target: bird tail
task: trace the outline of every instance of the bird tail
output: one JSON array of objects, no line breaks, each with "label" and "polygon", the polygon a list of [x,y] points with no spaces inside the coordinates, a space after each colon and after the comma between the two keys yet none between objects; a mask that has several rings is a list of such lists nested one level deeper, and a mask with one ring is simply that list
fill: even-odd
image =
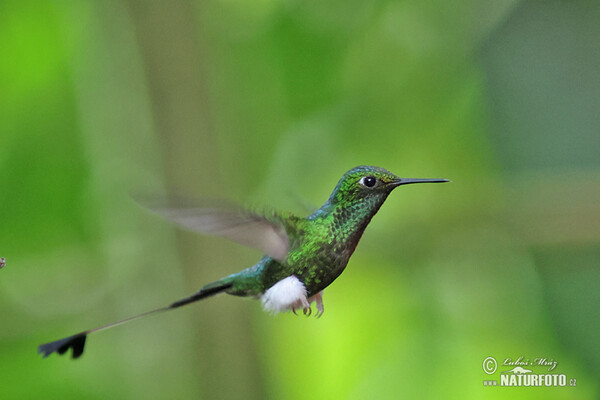
[{"label": "bird tail", "polygon": [[227,277],[213,283],[204,286],[196,293],[186,298],[184,298],[174,302],[168,306],[168,309],[172,309],[180,307],[203,299],[217,294],[225,291],[233,286],[233,279]]},{"label": "bird tail", "polygon": [[43,355],[44,358],[55,352],[61,355],[68,351],[71,347],[73,351],[72,356],[73,359],[79,358],[83,353],[84,348],[87,336],[91,333],[104,330],[151,315],[181,307],[194,302],[199,301],[225,291],[232,287],[234,280],[228,277],[203,287],[196,293],[188,297],[176,301],[165,307],[159,308],[98,327],[93,329],[87,330],[59,340],[43,344],[38,347],[38,353]]}]

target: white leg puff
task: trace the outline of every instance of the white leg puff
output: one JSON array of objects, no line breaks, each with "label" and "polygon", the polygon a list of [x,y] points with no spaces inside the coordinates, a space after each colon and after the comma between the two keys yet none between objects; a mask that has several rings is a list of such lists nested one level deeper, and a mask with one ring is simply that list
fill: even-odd
[{"label": "white leg puff", "polygon": [[310,304],[307,298],[307,294],[305,286],[297,277],[292,275],[281,280],[267,290],[261,297],[263,308],[267,311],[275,313],[284,312],[298,308],[310,309]]}]

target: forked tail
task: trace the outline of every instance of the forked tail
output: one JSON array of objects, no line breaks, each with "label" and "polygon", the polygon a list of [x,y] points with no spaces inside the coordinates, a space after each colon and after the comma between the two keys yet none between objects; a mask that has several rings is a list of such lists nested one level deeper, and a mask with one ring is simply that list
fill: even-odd
[{"label": "forked tail", "polygon": [[226,278],[222,280],[205,286],[198,292],[190,296],[174,302],[168,306],[156,309],[99,327],[81,332],[71,336],[55,341],[40,345],[38,348],[38,353],[43,354],[44,358],[55,352],[62,355],[72,347],[72,358],[75,359],[79,357],[83,354],[85,344],[87,336],[91,333],[104,330],[153,314],[159,313],[181,307],[217,294],[225,291],[230,288],[233,284],[231,279]]}]

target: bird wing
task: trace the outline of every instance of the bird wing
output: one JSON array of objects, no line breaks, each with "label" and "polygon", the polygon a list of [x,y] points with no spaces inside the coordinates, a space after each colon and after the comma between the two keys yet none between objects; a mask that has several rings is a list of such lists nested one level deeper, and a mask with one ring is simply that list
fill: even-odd
[{"label": "bird wing", "polygon": [[272,212],[267,215],[263,215],[229,204],[217,206],[206,206],[148,207],[165,218],[191,231],[223,237],[252,248],[258,249],[278,261],[283,261],[287,256],[290,246],[290,234],[293,230],[293,224],[289,222],[295,217],[291,215],[282,215]]}]

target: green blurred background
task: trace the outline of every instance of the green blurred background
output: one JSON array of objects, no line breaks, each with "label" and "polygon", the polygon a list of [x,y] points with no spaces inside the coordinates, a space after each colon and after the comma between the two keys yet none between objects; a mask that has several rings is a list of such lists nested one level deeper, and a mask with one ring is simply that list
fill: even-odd
[{"label": "green blurred background", "polygon": [[[600,4],[596,1],[287,0],[101,1],[0,1],[0,253],[8,262],[0,272],[0,399],[390,399],[491,398],[600,399]],[[45,360],[35,353],[38,344],[171,302],[216,279],[253,264],[261,254],[226,241],[182,232],[141,209],[130,198],[134,193],[185,193],[193,197],[227,198],[248,205],[264,205],[305,214],[325,201],[341,174],[360,163],[381,166],[405,177],[451,178],[453,184],[408,186],[393,194],[371,224],[344,274],[325,293],[326,314],[320,319],[263,313],[258,302],[226,296],[90,337],[84,358],[74,361],[54,355]],[[497,359],[546,357],[558,361],[556,372],[578,379],[576,388],[489,388],[481,364],[488,355]]]}]

